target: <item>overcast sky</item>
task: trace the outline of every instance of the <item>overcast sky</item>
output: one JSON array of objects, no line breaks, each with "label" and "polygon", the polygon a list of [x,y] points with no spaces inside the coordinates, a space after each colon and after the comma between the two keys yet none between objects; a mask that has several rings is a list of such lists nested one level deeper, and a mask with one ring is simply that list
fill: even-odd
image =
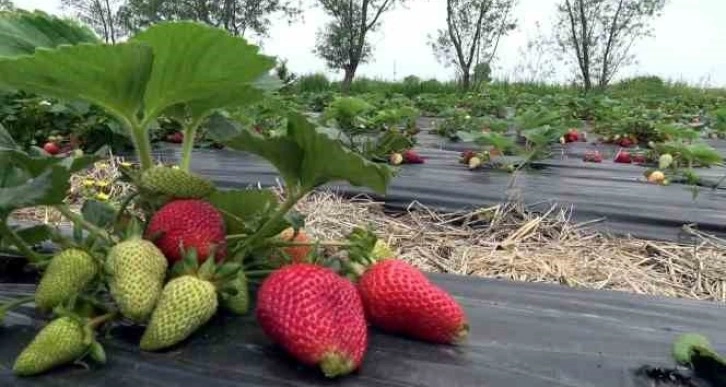
[{"label": "overcast sky", "polygon": [[[662,16],[654,22],[655,37],[641,40],[635,48],[639,64],[623,71],[623,75],[655,74],[668,79],[713,86],[726,86],[726,24],[722,21],[726,12],[726,0],[670,0]],[[437,62],[428,44],[428,36],[445,24],[445,0],[413,0],[405,7],[400,7],[382,16],[383,26],[371,38],[374,48],[374,60],[361,66],[358,74],[372,77],[400,79],[411,73],[426,78],[447,79],[453,77],[453,69],[446,68]],[[326,20],[326,15],[317,9],[307,9],[304,15],[304,20],[290,25],[284,22],[275,23],[264,43],[264,53],[288,59],[290,68],[297,73],[326,71],[324,63],[311,52],[314,45],[316,31]],[[539,22],[545,30],[550,28],[557,0],[520,0],[515,13],[520,27],[501,42],[495,66],[497,77],[513,75],[515,66],[522,61],[518,51],[536,32],[535,23]],[[26,9],[40,9],[53,13],[61,13],[60,0],[14,0],[16,6]],[[566,76],[564,69],[559,75]]]}]

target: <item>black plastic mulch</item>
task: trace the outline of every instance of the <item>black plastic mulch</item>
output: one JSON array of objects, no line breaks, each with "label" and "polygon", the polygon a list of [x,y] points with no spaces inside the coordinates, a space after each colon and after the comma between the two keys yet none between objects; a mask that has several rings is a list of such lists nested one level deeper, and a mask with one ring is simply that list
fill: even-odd
[{"label": "black plastic mulch", "polygon": [[[487,169],[471,171],[458,162],[459,152],[445,149],[434,149],[441,140],[428,134],[422,134],[421,147],[416,150],[427,160],[423,165],[404,165],[384,197],[377,197],[367,190],[343,184],[336,184],[328,186],[343,195],[352,196],[365,193],[383,201],[390,210],[406,210],[414,201],[440,211],[453,212],[486,207],[513,200],[521,200],[535,209],[549,209],[553,203],[572,210],[572,221],[586,222],[592,227],[608,233],[671,241],[689,242],[689,236],[681,230],[683,225],[694,224],[699,230],[721,236],[726,235],[726,190],[701,187],[695,196],[692,187],[682,184],[663,186],[646,183],[643,174],[646,168],[638,165],[616,164],[607,158],[603,163],[584,163],[581,158],[586,148],[595,148],[585,143],[577,143],[554,147],[553,158],[535,163],[533,169],[522,171],[513,181],[513,175],[502,171]],[[279,184],[274,168],[261,158],[232,150],[197,150],[193,155],[192,169],[210,178],[223,188],[240,188],[258,185],[265,187]],[[179,160],[179,149],[166,146],[156,154],[169,163]],[[709,181],[718,181],[726,172],[724,168],[712,168],[699,171]],[[463,149],[471,148],[471,144],[455,144]],[[602,152],[615,153],[613,146]],[[442,141],[444,148],[453,143]]]},{"label": "black plastic mulch", "polygon": [[[436,346],[373,332],[362,372],[335,382],[328,382],[314,371],[297,365],[266,339],[254,321],[254,315],[243,317],[218,316],[184,344],[163,353],[142,353],[136,347],[141,331],[137,328],[120,327],[111,332],[111,337],[102,339],[108,355],[108,363],[103,369],[88,371],[80,368],[64,368],[39,377],[19,379],[12,375],[10,369],[14,358],[33,336],[40,323],[32,309],[25,308],[10,314],[0,330],[0,386],[240,386],[442,386],[569,386],[573,387],[662,386],[680,384],[654,384],[651,379],[635,375],[642,366],[672,368],[674,364],[670,358],[670,344],[677,335],[686,331],[697,331],[706,335],[715,343],[717,350],[726,351],[726,333],[723,328],[726,309],[710,303],[639,296],[607,291],[575,290],[555,285],[519,283],[444,275],[432,275],[433,280],[451,292],[461,302],[469,317],[471,332],[468,342],[460,347]],[[28,294],[33,288],[26,285],[0,285],[0,297]]]}]

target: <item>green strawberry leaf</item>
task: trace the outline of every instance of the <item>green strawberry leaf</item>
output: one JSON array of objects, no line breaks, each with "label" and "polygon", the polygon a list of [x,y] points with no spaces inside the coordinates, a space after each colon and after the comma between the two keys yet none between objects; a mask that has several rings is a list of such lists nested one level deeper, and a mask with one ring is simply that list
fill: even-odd
[{"label": "green strawberry leaf", "polygon": [[216,266],[214,257],[210,257],[205,260],[203,264],[199,268],[197,275],[201,278],[206,280],[210,280],[214,277],[216,270]]},{"label": "green strawberry leaf", "polygon": [[67,192],[70,188],[70,173],[65,169],[59,166],[53,166],[40,175],[29,180],[25,184],[8,187],[0,187],[0,215],[5,215],[14,210],[22,208],[43,205],[55,205],[62,204]]},{"label": "green strawberry leaf", "polygon": [[288,213],[286,213],[284,218],[287,222],[296,232],[301,229],[305,228],[305,216],[299,212],[291,209]]},{"label": "green strawberry leaf", "polygon": [[21,185],[33,177],[28,172],[12,164],[11,158],[9,155],[0,153],[0,187],[12,187]]},{"label": "green strawberry leaf", "polygon": [[19,10],[14,12],[0,13],[0,57],[8,57],[33,54],[37,48],[53,48],[63,45],[71,45],[81,43],[100,43],[99,39],[92,30],[75,21],[68,19],[62,19],[58,17],[49,15],[41,11],[30,12]]},{"label": "green strawberry leaf", "polygon": [[[272,191],[268,190],[230,190],[226,191],[217,191],[210,196],[209,200],[222,214],[225,221],[226,230],[228,235],[247,234],[251,234],[258,230],[271,216],[279,206],[278,199]],[[262,237],[266,237],[277,234],[289,226],[287,222],[281,220],[279,225],[276,226],[271,234]]]},{"label": "green strawberry leaf", "polygon": [[6,156],[14,164],[22,168],[34,177],[39,175],[44,172],[50,167],[55,165],[64,167],[71,173],[73,173],[86,168],[100,159],[97,155],[86,155],[79,157],[70,157],[62,158],[45,155],[32,156],[27,153],[17,150],[4,151],[0,149],[0,155]]},{"label": "green strawberry leaf", "polygon": [[226,262],[217,269],[215,277],[220,279],[235,278],[242,267],[242,265],[238,263],[230,262]]},{"label": "green strawberry leaf", "polygon": [[[287,132],[285,136],[267,139],[218,114],[210,117],[210,135],[231,148],[256,154],[264,158],[276,167],[285,181],[289,189],[296,189],[303,193],[308,192],[324,184],[335,181],[346,181],[355,186],[362,186],[370,188],[383,195],[392,177],[392,171],[387,165],[375,164],[344,147],[340,143],[317,131],[304,115],[292,112],[287,119]],[[236,136],[229,135],[236,130]]]},{"label": "green strawberry leaf", "polygon": [[0,86],[18,89],[33,93],[71,100],[83,100],[101,106],[110,112],[127,121],[134,121],[143,103],[143,96],[153,61],[152,51],[150,47],[138,44],[124,43],[113,45],[94,45],[84,44],[72,46],[61,46],[56,49],[37,51],[34,55],[0,60]]},{"label": "green strawberry leaf", "polygon": [[14,140],[7,130],[0,123],[0,151],[5,150],[13,150],[18,149],[18,147]]},{"label": "green strawberry leaf", "polygon": [[111,205],[92,199],[85,201],[81,209],[81,213],[84,219],[97,226],[103,228],[111,226],[115,220],[116,210]]},{"label": "green strawberry leaf", "polygon": [[34,245],[51,239],[53,236],[53,231],[49,226],[45,225],[36,225],[28,227],[17,230],[15,230],[18,235],[23,240],[30,245]]},{"label": "green strawberry leaf", "polygon": [[275,59],[258,54],[258,47],[247,43],[244,39],[233,36],[223,30],[192,22],[177,22],[157,24],[131,38],[131,42],[144,44],[152,49],[154,56],[153,66],[144,95],[144,112],[146,117],[155,117],[174,105],[186,104],[194,117],[203,117],[211,109],[242,105],[260,96],[257,86],[265,84],[257,80],[275,65]]}]

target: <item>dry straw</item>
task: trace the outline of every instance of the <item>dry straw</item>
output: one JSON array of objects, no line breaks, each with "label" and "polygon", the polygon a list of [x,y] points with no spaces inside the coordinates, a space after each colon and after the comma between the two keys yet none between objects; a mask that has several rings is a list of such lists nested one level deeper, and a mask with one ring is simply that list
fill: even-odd
[{"label": "dry straw", "polygon": [[[320,240],[340,240],[354,227],[369,224],[394,248],[398,256],[427,271],[506,279],[518,281],[561,283],[566,286],[617,290],[635,293],[726,302],[726,241],[685,227],[695,242],[689,245],[606,235],[590,229],[587,224],[574,224],[570,219],[570,210],[554,206],[544,212],[529,211],[521,204],[504,204],[467,213],[440,213],[415,202],[405,212],[385,213],[383,204],[362,196],[346,200],[332,192],[320,192],[310,195],[299,203],[297,209],[307,215],[306,230]],[[118,159],[113,159],[73,179],[69,203],[78,210],[82,196],[77,194],[86,180],[107,181],[117,176]],[[63,221],[57,212],[45,208],[32,208],[14,214],[14,218],[56,224]],[[117,184],[105,190],[114,198],[123,196],[129,186]]]},{"label": "dry straw", "polygon": [[307,215],[308,231],[320,239],[340,239],[356,225],[371,224],[378,232],[380,237],[392,245],[399,257],[427,271],[507,279],[519,281],[559,283],[567,286],[617,290],[635,293],[726,302],[726,240],[700,233],[689,227],[684,228],[697,242],[689,245],[605,235],[569,221],[570,211],[554,206],[544,213],[529,212],[519,204],[505,204],[467,213],[442,214],[414,202],[407,211],[397,214],[385,214],[382,204],[363,197],[346,200],[330,192],[312,194],[298,205],[298,209]]}]

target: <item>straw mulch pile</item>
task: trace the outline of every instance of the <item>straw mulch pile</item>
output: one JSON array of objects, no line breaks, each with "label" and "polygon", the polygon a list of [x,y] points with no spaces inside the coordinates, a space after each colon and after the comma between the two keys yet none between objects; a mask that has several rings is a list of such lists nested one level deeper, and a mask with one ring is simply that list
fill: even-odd
[{"label": "straw mulch pile", "polygon": [[[398,256],[427,271],[507,279],[519,281],[560,283],[566,286],[616,290],[636,293],[726,302],[726,241],[685,228],[695,237],[696,244],[688,245],[629,238],[607,236],[571,222],[567,210],[553,207],[545,213],[534,213],[517,204],[500,205],[470,213],[441,214],[414,203],[407,212],[394,214],[384,213],[383,205],[366,198],[343,199],[332,192],[323,192],[310,195],[298,204],[297,209],[306,215],[306,230],[316,238],[327,241],[341,240],[354,227],[370,224],[395,250]],[[124,196],[129,186],[117,185],[88,188],[89,181],[106,182],[117,177],[117,159],[112,159],[73,179],[73,187],[69,200],[73,208],[79,209],[83,198],[105,193],[115,202]],[[64,221],[57,212],[44,208],[32,208],[14,214],[15,219],[58,224]]]},{"label": "straw mulch pile", "polygon": [[406,213],[393,215],[384,213],[382,204],[363,198],[345,200],[329,192],[312,195],[299,205],[299,210],[307,215],[307,230],[322,239],[340,239],[356,225],[372,224],[382,238],[392,246],[400,257],[427,271],[508,279],[519,281],[560,283],[568,286],[625,291],[635,293],[726,302],[726,241],[686,228],[698,242],[688,246],[673,243],[607,236],[573,224],[567,211],[554,207],[544,214],[527,212],[522,206],[513,204],[496,206],[473,213],[441,214],[420,205],[412,205]]}]

